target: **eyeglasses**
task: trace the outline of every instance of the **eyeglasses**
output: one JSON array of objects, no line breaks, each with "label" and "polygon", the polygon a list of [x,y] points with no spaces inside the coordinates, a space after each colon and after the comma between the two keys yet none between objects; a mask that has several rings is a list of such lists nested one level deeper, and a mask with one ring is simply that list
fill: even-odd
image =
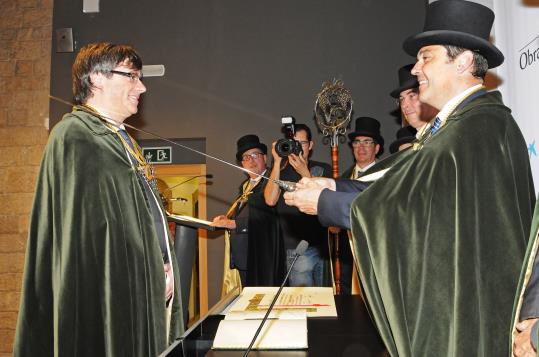
[{"label": "eyeglasses", "polygon": [[255,153],[247,154],[243,155],[242,158],[242,162],[244,162],[258,159],[260,157],[265,154],[261,153],[263,152],[253,152]]},{"label": "eyeglasses", "polygon": [[132,82],[136,82],[138,80],[142,81],[143,77],[143,75],[141,72],[140,74],[133,72],[125,72],[114,70],[110,70],[110,73],[121,75],[130,78],[130,79]]},{"label": "eyeglasses", "polygon": [[374,145],[376,143],[372,140],[354,140],[350,143],[352,143],[352,146],[356,147],[357,146],[362,146],[362,147]]}]

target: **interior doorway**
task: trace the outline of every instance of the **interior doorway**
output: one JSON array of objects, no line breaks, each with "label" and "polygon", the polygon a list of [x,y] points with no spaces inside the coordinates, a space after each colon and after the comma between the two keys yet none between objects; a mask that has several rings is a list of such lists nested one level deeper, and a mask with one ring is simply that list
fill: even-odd
[{"label": "interior doorway", "polygon": [[[155,174],[161,196],[168,212],[180,215],[186,215],[207,220],[207,192],[206,164],[171,164],[169,165],[155,165]],[[208,284],[207,261],[207,232],[202,229],[198,229],[198,243],[191,276],[191,285],[189,297],[189,321],[196,321],[208,311]],[[170,231],[174,234],[176,223],[170,222]]]}]

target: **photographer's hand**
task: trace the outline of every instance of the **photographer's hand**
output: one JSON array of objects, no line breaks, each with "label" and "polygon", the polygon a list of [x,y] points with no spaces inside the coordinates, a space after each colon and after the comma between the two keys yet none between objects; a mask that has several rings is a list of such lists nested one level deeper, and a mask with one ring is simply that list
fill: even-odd
[{"label": "photographer's hand", "polygon": [[[281,191],[279,187],[276,183],[272,181],[268,181],[265,187],[264,192],[264,198],[267,205],[272,206],[276,205],[280,195]],[[270,178],[274,180],[280,180],[280,168],[282,159],[277,153],[275,149],[276,142],[272,142],[272,151],[273,161],[272,168],[270,174]]]},{"label": "photographer's hand", "polygon": [[294,168],[297,173],[304,177],[310,178],[311,176],[308,166],[308,164],[306,160],[300,155],[290,154],[288,157],[289,162],[293,168]]},{"label": "photographer's hand", "polygon": [[275,140],[272,144],[272,149],[271,149],[273,160],[273,167],[278,166],[276,167],[280,167],[282,159],[277,153],[275,148],[277,143]]}]

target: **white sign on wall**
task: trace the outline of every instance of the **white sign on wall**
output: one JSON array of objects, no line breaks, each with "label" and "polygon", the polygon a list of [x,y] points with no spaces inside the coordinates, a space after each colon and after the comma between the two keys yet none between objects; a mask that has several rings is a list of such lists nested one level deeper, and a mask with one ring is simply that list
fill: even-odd
[{"label": "white sign on wall", "polygon": [[496,71],[502,82],[499,88],[503,95],[505,104],[512,109],[514,117],[523,132],[528,148],[532,170],[536,190],[539,190],[539,70],[539,6],[532,1],[510,0],[492,0],[493,4],[492,8],[496,16],[494,25],[495,43],[505,55],[505,63]]}]

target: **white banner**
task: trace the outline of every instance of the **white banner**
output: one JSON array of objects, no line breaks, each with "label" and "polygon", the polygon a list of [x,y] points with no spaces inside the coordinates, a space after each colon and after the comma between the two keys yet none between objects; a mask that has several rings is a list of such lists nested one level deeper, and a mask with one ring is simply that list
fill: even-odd
[{"label": "white banner", "polygon": [[501,81],[499,88],[503,96],[505,104],[512,109],[514,117],[521,129],[527,143],[536,191],[539,190],[539,45],[539,5],[537,1],[512,0],[492,0],[492,8],[496,15],[493,32],[495,44],[505,56],[505,63],[498,68],[496,72]]},{"label": "white banner", "polygon": [[498,88],[502,94],[504,102],[511,110],[514,117],[522,131],[527,143],[536,191],[539,191],[539,0],[472,0],[493,10],[495,14],[495,19],[492,32],[493,41],[506,57],[503,64],[492,71],[497,77]]}]

